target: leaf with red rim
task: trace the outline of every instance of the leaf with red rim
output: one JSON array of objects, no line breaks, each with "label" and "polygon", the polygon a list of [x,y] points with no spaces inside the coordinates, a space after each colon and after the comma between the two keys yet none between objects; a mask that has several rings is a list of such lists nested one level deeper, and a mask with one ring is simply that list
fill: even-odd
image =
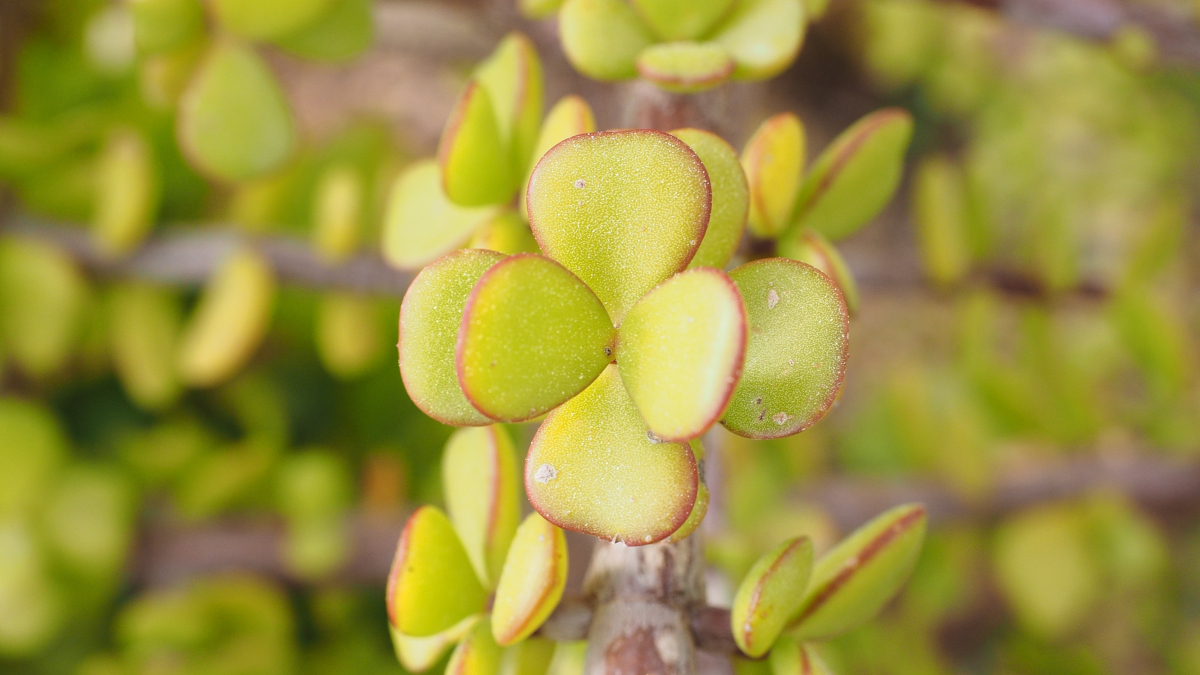
[{"label": "leaf with red rim", "polygon": [[708,33],[713,26],[727,14],[734,0],[630,0],[638,13],[660,38],[667,41],[697,39]]},{"label": "leaf with red rim", "polygon": [[749,185],[750,205],[748,224],[752,233],[763,238],[778,236],[788,225],[801,183],[806,144],[804,127],[800,119],[792,113],[781,113],[764,121],[746,144],[741,159]]},{"label": "leaf with red rim", "polygon": [[841,291],[851,316],[855,315],[859,302],[859,296],[855,280],[847,264],[834,245],[818,232],[810,228],[804,228],[802,231],[781,239],[778,244],[779,255],[811,265],[833,280]]},{"label": "leaf with red rim", "polygon": [[588,389],[550,413],[535,436],[526,459],[525,472],[526,493],[535,509],[545,518],[560,527],[635,546],[663,540],[683,525],[694,506],[699,482],[695,457],[687,444],[655,441],[621,383],[615,366],[610,366]]},{"label": "leaf with red rim", "polygon": [[709,178],[702,162],[684,142],[668,134],[650,130],[598,132],[569,138],[554,147],[537,163],[528,186],[528,210],[532,229],[543,252],[579,276],[599,297],[615,322],[619,323],[625,312],[646,292],[688,265],[706,232],[712,201]]},{"label": "leaf with red rim", "polygon": [[726,274],[714,268],[696,268],[676,275],[650,291],[628,312],[619,330],[616,356],[622,381],[650,430],[662,440],[681,442],[700,436],[721,417],[740,376],[747,339],[747,313],[738,289]]},{"label": "leaf with red rim", "polygon": [[422,160],[414,163],[397,178],[391,189],[384,221],[381,248],[384,259],[394,267],[407,270],[416,270],[459,247],[470,238],[472,234],[491,220],[498,211],[495,207],[468,208],[459,206],[450,201],[443,192],[437,164],[431,160]]},{"label": "leaf with red rim", "polygon": [[555,641],[543,638],[533,637],[521,641],[505,649],[501,670],[504,675],[547,675],[557,650],[557,645]]},{"label": "leaf with red rim", "polygon": [[535,47],[528,37],[515,30],[504,37],[491,56],[477,67],[474,74],[476,81],[488,92],[502,144],[508,149],[514,177],[526,176],[540,127],[543,104],[543,82],[541,64]]},{"label": "leaf with red rim", "polygon": [[751,262],[732,271],[730,276],[739,288],[748,312],[749,333],[741,380],[734,392],[722,422],[733,433],[752,438],[777,438],[803,431],[821,418],[833,403],[842,382],[848,350],[848,315],[841,293],[832,281],[810,265],[783,258],[771,258]]},{"label": "leaf with red rim", "polygon": [[800,642],[790,636],[782,636],[771,650],[769,660],[772,675],[834,675],[829,668],[816,652],[811,645]]},{"label": "leaf with red rim", "polygon": [[766,654],[799,607],[809,582],[813,566],[813,545],[809,537],[797,537],[784,542],[757,560],[739,586],[731,609],[731,627],[735,641],[740,649],[749,656],[758,657]]},{"label": "leaf with red rim", "polygon": [[710,89],[727,80],[734,70],[735,65],[727,50],[720,43],[683,41],[656,44],[646,48],[639,54],[636,64],[638,73],[642,78],[652,82],[664,90],[677,93],[694,93]]},{"label": "leaf with red rim", "polygon": [[673,130],[671,134],[684,141],[700,158],[709,176],[712,194],[711,214],[704,238],[688,267],[702,266],[724,268],[735,253],[743,234],[748,217],[749,201],[748,183],[736,151],[725,141],[715,134],[697,129],[688,128]]},{"label": "leaf with red rim", "polygon": [[709,39],[721,43],[728,51],[737,65],[732,77],[739,80],[756,80],[770,78],[782,72],[794,61],[802,46],[806,24],[804,5],[801,0],[740,0],[730,15]]},{"label": "leaf with red rim", "polygon": [[566,540],[562,530],[546,521],[538,513],[531,513],[518,528],[501,575],[492,610],[492,631],[496,642],[502,646],[511,645],[528,637],[544,623],[561,599],[566,582],[568,566]]},{"label": "leaf with red rim", "polygon": [[[539,159],[554,146],[566,139],[581,134],[594,132],[596,128],[593,111],[584,99],[575,95],[568,95],[559,100],[552,108],[543,122],[523,184],[527,189],[534,166]],[[527,220],[527,200],[520,194],[518,200],[520,210]]]},{"label": "leaf with red rim", "polygon": [[389,631],[396,656],[403,667],[410,672],[419,673],[427,670],[437,663],[448,650],[455,645],[480,617],[480,615],[472,615],[447,630],[428,637],[414,637],[405,635],[389,624]]},{"label": "leaf with red rim", "polygon": [[438,160],[442,188],[450,201],[460,206],[473,207],[504,203],[511,198],[516,188],[516,173],[506,140],[500,129],[498,118],[487,89],[472,78],[467,84],[445,126],[438,146]]},{"label": "leaf with red rim", "polygon": [[520,480],[514,449],[507,433],[498,425],[457,430],[448,440],[442,460],[442,478],[447,510],[477,574],[487,588],[493,588],[498,579],[520,518],[519,491]]},{"label": "leaf with red rim", "polygon": [[541,415],[583,390],[610,363],[616,332],[598,298],[581,280],[557,262],[541,256],[524,254],[513,256],[493,267],[477,281],[465,308],[456,345],[455,360],[460,386],[473,406],[495,420],[522,421]]},{"label": "leaf with red rim", "polygon": [[445,671],[445,675],[498,675],[503,655],[503,649],[494,641],[489,618],[484,617],[473,625],[453,652]]},{"label": "leaf with red rim", "polygon": [[710,492],[705,483],[699,483],[695,503],[687,519],[682,526],[668,537],[665,541],[671,543],[681,541],[694,533],[702,523],[708,508],[710,496]]},{"label": "leaf with red rim", "polygon": [[632,8],[623,0],[566,0],[559,13],[559,34],[564,53],[574,68],[588,77],[600,80],[616,80],[629,79],[636,76],[636,60],[639,53],[654,42],[654,38]]},{"label": "leaf with red rim", "polygon": [[423,412],[442,423],[460,426],[476,426],[490,424],[494,421],[473,407],[460,388],[455,363],[455,348],[464,307],[475,284],[486,271],[506,257],[493,251],[469,249],[454,252],[434,262],[419,273],[410,285],[403,299],[399,319],[399,368],[408,395]]}]

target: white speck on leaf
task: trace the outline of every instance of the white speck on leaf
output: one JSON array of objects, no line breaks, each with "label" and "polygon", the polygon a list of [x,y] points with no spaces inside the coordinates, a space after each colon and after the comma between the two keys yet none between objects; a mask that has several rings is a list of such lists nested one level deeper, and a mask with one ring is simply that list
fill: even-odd
[{"label": "white speck on leaf", "polygon": [[556,478],[557,474],[555,467],[548,463],[544,463],[536,470],[534,477],[539,484],[545,484]]},{"label": "white speck on leaf", "polygon": [[768,309],[773,309],[779,301],[779,294],[773,289],[769,289],[767,297],[767,301]]},{"label": "white speck on leaf", "polygon": [[782,425],[787,422],[790,417],[786,412],[779,412],[772,417],[772,420],[778,425]]},{"label": "white speck on leaf", "polygon": [[582,189],[586,187],[586,181],[582,178],[575,180],[574,185],[577,188]]}]

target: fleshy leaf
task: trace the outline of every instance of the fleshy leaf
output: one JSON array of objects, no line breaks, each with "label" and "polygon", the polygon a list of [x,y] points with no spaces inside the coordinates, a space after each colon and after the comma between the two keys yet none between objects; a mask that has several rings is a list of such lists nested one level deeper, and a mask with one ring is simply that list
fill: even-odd
[{"label": "fleshy leaf", "polygon": [[600,298],[615,323],[619,323],[625,312],[645,293],[689,263],[704,236],[711,209],[711,192],[708,175],[699,157],[684,143],[670,134],[649,130],[599,132],[574,137],[556,145],[536,165],[528,187],[528,208],[532,230],[544,252],[579,276]]},{"label": "fleshy leaf", "polygon": [[405,635],[416,637],[428,637],[447,630],[464,619],[485,609],[486,594],[449,519],[437,507],[423,506],[412,514],[400,536],[388,580],[386,594],[388,616],[391,626]]},{"label": "fleshy leaf", "polygon": [[243,249],[232,254],[220,265],[208,282],[181,339],[178,366],[182,381],[193,386],[212,386],[230,377],[248,361],[265,337],[271,317],[275,291],[275,277],[269,263],[254,251]]},{"label": "fleshy leaf", "polygon": [[522,421],[541,415],[586,388],[611,360],[616,331],[595,294],[577,277],[560,264],[541,256],[525,254],[511,257],[491,268],[477,282],[466,304],[456,347],[456,364],[460,386],[474,407],[491,418],[504,421]]},{"label": "fleshy leaf", "polygon": [[498,579],[520,518],[518,491],[520,478],[512,442],[502,427],[493,425],[486,427],[462,429],[455,432],[447,443],[442,460],[443,490],[449,514],[475,570],[487,588],[493,588]]},{"label": "fleshy leaf", "polygon": [[524,640],[505,649],[500,671],[504,675],[547,675],[554,658],[557,648],[557,643],[548,639],[534,637]]},{"label": "fleshy leaf", "polygon": [[734,0],[632,0],[633,5],[640,15],[661,39],[669,41],[680,40],[692,40],[703,37],[728,11]]},{"label": "fleshy leaf", "polygon": [[494,640],[489,618],[485,617],[475,623],[459,643],[452,655],[445,671],[445,675],[498,675],[504,651]]},{"label": "fleshy leaf", "polygon": [[695,503],[699,476],[694,456],[687,444],[654,441],[621,382],[615,366],[610,366],[588,389],[550,413],[537,432],[528,453],[525,468],[526,493],[535,509],[546,519],[563,528],[635,546],[660,541],[683,526]]},{"label": "fleshy leaf", "polygon": [[902,174],[904,157],[912,134],[913,120],[907,111],[897,108],[889,108],[868,114],[838,136],[813,164],[800,190],[792,229],[796,231],[809,226],[833,241],[851,234],[880,212],[894,194]]},{"label": "fleshy leaf", "polygon": [[641,77],[654,83],[665,90],[677,93],[693,93],[710,89],[724,82],[732,73],[735,65],[728,52],[721,44],[713,42],[671,42],[653,45],[643,50],[638,57],[636,64],[638,73]]},{"label": "fleshy leaf", "polygon": [[[228,41],[217,42],[206,56],[181,99],[177,123],[180,147],[193,165],[215,178],[235,182],[255,177],[279,166],[290,154],[295,144],[295,133],[290,111],[284,95],[270,70],[258,55],[248,47]],[[232,0],[240,4],[253,5],[239,0]]]},{"label": "fleshy leaf", "polygon": [[669,543],[681,541],[694,533],[702,523],[708,508],[710,496],[710,492],[705,483],[699,483],[696,499],[692,509],[687,519],[682,526],[665,540]]},{"label": "fleshy leaf", "polygon": [[364,208],[364,187],[362,177],[352,166],[333,166],[323,172],[317,183],[313,212],[314,227],[313,240],[314,248],[325,260],[336,263],[344,260],[353,254],[359,245],[359,230]]},{"label": "fleshy leaf", "polygon": [[473,207],[504,203],[511,198],[516,188],[516,180],[508,147],[499,125],[499,120],[488,92],[477,80],[471,79],[467,84],[447,122],[439,143],[438,154],[442,187],[450,201],[460,206]]},{"label": "fleshy leaf", "polygon": [[158,203],[157,178],[151,148],[140,135],[132,131],[123,131],[115,134],[108,140],[101,155],[97,172],[96,203],[93,218],[93,237],[101,252],[108,255],[124,254],[140,244],[153,225]]},{"label": "fleshy leaf", "polygon": [[780,255],[811,265],[833,280],[842,293],[851,317],[856,313],[859,302],[859,297],[856,282],[848,266],[834,245],[818,232],[808,227],[791,237],[780,239],[778,246]]},{"label": "fleshy leaf", "polygon": [[800,642],[790,636],[782,636],[770,651],[769,662],[772,675],[833,675],[830,669],[811,646]]},{"label": "fleshy leaf", "polygon": [[641,51],[653,43],[654,38],[632,8],[623,0],[567,0],[559,13],[559,32],[564,53],[574,68],[588,77],[600,80],[621,80],[637,76],[636,61]]},{"label": "fleshy leaf", "polygon": [[[535,163],[549,150],[563,140],[581,134],[594,132],[596,127],[592,110],[585,100],[575,95],[568,95],[559,100],[550,111],[543,122],[523,185],[527,188]],[[518,195],[518,202],[522,215],[527,218],[527,201],[523,195]]]},{"label": "fleshy leaf", "polygon": [[523,218],[512,211],[503,211],[474,232],[468,244],[468,248],[478,248],[487,249],[510,255],[520,253],[541,253],[527,223]]},{"label": "fleshy leaf", "polygon": [[332,5],[333,0],[256,0],[249,2],[245,0],[212,0],[211,6],[221,24],[232,33],[251,40],[268,40],[281,38],[313,22]]},{"label": "fleshy leaf", "polygon": [[455,362],[455,347],[464,308],[474,285],[485,272],[505,257],[501,254],[488,250],[469,249],[454,252],[432,263],[419,273],[409,287],[402,302],[399,320],[399,368],[406,389],[414,404],[429,416],[445,424],[477,426],[494,422],[470,405],[459,385]]},{"label": "fleshy leaf", "polygon": [[782,72],[794,61],[802,46],[806,24],[803,0],[740,0],[729,17],[716,31],[711,39],[722,44],[729,52],[737,65],[732,77],[739,80],[754,80],[770,78]]},{"label": "fleshy leaf", "polygon": [[476,81],[488,92],[502,143],[509,151],[514,177],[522,177],[527,174],[540,127],[543,104],[543,82],[541,65],[535,47],[526,36],[518,32],[511,32],[503,39],[491,56],[477,67],[475,74]]},{"label": "fleshy leaf", "polygon": [[286,51],[303,58],[334,63],[345,63],[365,52],[372,44],[374,37],[374,27],[371,0],[333,0],[333,6],[316,21],[308,26],[277,41],[278,45]]},{"label": "fleshy leaf", "polygon": [[109,299],[110,320],[109,325],[113,364],[116,372],[127,395],[138,405],[151,410],[160,410],[174,402],[181,391],[175,360],[181,320],[179,302],[166,290],[142,284],[114,286]]},{"label": "fleshy leaf", "polygon": [[323,366],[333,375],[347,379],[359,376],[376,363],[387,345],[380,326],[378,300],[370,296],[351,293],[329,293],[321,296],[317,309],[314,343]]},{"label": "fleshy leaf", "polygon": [[967,223],[968,215],[964,182],[960,169],[946,156],[934,156],[923,161],[917,171],[912,190],[912,213],[926,275],[935,284],[944,287],[957,283],[967,274],[971,261],[971,255]]},{"label": "fleshy leaf", "polygon": [[782,258],[753,261],[729,273],[740,290],[748,311],[749,333],[741,381],[735,390],[722,422],[733,433],[752,438],[778,438],[799,432],[815,423],[832,405],[842,382],[848,350],[848,315],[841,293],[830,279],[809,265]]},{"label": "fleshy leaf", "polygon": [[620,328],[616,355],[623,383],[650,430],[660,439],[681,442],[700,436],[720,418],[739,379],[747,340],[747,320],[746,309],[737,288],[726,274],[713,268],[698,268],[678,274],[646,294],[627,314]]},{"label": "fleshy leaf", "polygon": [[456,205],[443,194],[437,163],[430,159],[415,163],[399,176],[391,189],[383,230],[382,254],[392,266],[402,269],[417,269],[460,246],[478,229],[494,217],[497,210],[493,207],[469,208]]},{"label": "fleshy leaf", "polygon": [[770,649],[788,622],[798,610],[811,576],[813,565],[813,545],[809,537],[797,537],[784,542],[757,560],[739,586],[731,612],[731,627],[737,645],[746,654],[755,657],[763,656]]},{"label": "fleshy leaf", "polygon": [[798,640],[829,638],[854,628],[873,617],[900,588],[911,572],[920,551],[926,527],[926,511],[919,503],[894,507],[861,527],[821,558],[815,566],[810,584],[798,611],[789,626]]},{"label": "fleshy leaf", "polygon": [[801,183],[806,144],[804,127],[800,119],[792,113],[782,113],[765,120],[747,143],[741,159],[749,186],[750,195],[749,228],[754,235],[765,238],[778,236],[788,225]]},{"label": "fleshy leaf", "polygon": [[518,528],[501,575],[492,610],[492,631],[496,642],[504,647],[528,638],[545,621],[561,599],[566,582],[568,565],[566,542],[563,532],[536,513],[531,513]]},{"label": "fleshy leaf", "polygon": [[564,0],[518,0],[518,8],[525,17],[529,19],[543,19],[554,15],[562,5]]},{"label": "fleshy leaf", "polygon": [[749,205],[748,183],[736,152],[729,144],[715,134],[701,130],[688,128],[675,130],[670,133],[685,142],[700,158],[709,176],[712,194],[711,214],[705,235],[689,266],[694,267],[703,266],[724,268],[736,251],[746,225]]},{"label": "fleshy leaf", "polygon": [[414,637],[405,635],[389,624],[389,630],[396,656],[403,667],[410,672],[418,673],[426,671],[438,662],[448,649],[457,643],[478,619],[480,615],[472,615],[447,630],[427,637]]},{"label": "fleshy leaf", "polygon": [[44,376],[62,367],[76,345],[80,324],[88,297],[86,282],[70,257],[57,247],[32,239],[5,237],[0,240],[0,339],[5,355],[28,373],[37,376]]}]

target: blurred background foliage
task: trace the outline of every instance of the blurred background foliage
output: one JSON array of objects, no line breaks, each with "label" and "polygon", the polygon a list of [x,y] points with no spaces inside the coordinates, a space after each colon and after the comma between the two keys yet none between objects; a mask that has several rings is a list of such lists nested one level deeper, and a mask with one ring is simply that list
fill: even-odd
[{"label": "blurred background foliage", "polygon": [[[206,288],[169,286],[106,272],[104,265],[161,233],[300,239],[331,267],[356,255],[374,255],[390,185],[409,159],[430,152],[466,70],[511,26],[530,31],[546,63],[548,100],[574,90],[590,98],[602,128],[617,126],[625,89],[585,82],[564,66],[551,24],[522,22],[509,2],[142,0],[7,0],[0,9],[0,178],[4,211],[0,234],[0,671],[46,675],[400,673],[386,635],[382,586],[395,537],[411,504],[440,501],[439,458],[449,430],[419,413],[406,396],[391,355],[399,296],[300,287],[277,277],[252,246],[224,258]],[[835,672],[892,675],[959,673],[1200,675],[1200,293],[1195,199],[1200,141],[1200,68],[1164,62],[1154,36],[1132,23],[1102,41],[1031,28],[976,7],[919,0],[838,0],[814,26],[798,63],[772,84],[739,86],[720,129],[737,148],[764,117],[794,109],[805,119],[814,151],[868,109],[891,103],[914,113],[916,130],[903,196],[843,249],[863,291],[844,396],[826,423],[789,440],[751,441],[714,431],[708,540],[711,602],[723,604],[756,557],[785,537],[808,533],[821,549],[902,494],[928,500],[935,523],[912,583],[877,621],[825,646]],[[1180,0],[1159,0],[1154,7],[1197,29],[1198,8]],[[579,672],[580,645],[562,646],[553,672]],[[81,259],[62,233],[78,233],[93,253]],[[586,564],[587,542],[572,548],[573,579]]]}]

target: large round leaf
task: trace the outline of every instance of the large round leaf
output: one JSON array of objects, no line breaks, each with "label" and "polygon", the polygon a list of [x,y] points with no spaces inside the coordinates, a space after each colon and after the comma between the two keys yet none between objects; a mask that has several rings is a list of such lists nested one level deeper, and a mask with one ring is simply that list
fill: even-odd
[{"label": "large round leaf", "polygon": [[731,612],[731,628],[738,647],[749,656],[758,657],[766,654],[799,607],[809,582],[813,566],[813,546],[810,538],[798,537],[784,542],[757,560],[738,587]]},{"label": "large round leaf", "polygon": [[733,78],[738,79],[763,79],[775,76],[787,68],[797,56],[802,45],[806,22],[802,0],[740,0],[734,10],[710,39],[720,42],[731,54],[736,64]]},{"label": "large round leaf", "polygon": [[520,518],[518,492],[520,481],[514,449],[507,433],[499,425],[455,431],[448,442],[442,460],[443,491],[450,516],[478,575],[488,587],[494,587],[499,577]]},{"label": "large round leaf", "polygon": [[805,134],[803,124],[797,116],[791,113],[781,113],[770,118],[762,123],[747,143],[741,159],[749,185],[750,196],[749,227],[755,235],[766,238],[778,236],[789,224],[800,185],[805,157]]},{"label": "large round leaf", "polygon": [[447,197],[455,204],[462,206],[480,206],[503,203],[511,198],[516,188],[516,176],[506,140],[501,131],[495,109],[487,89],[473,79],[468,82],[445,126],[438,146],[438,157],[442,186]]},{"label": "large round leaf", "polygon": [[741,380],[733,395],[722,423],[734,433],[753,438],[777,438],[799,432],[815,423],[832,405],[842,381],[848,350],[848,315],[841,293],[830,279],[809,265],[782,258],[772,258],[752,262],[735,269],[730,275],[739,288],[748,310],[749,336]]},{"label": "large round leaf", "polygon": [[688,264],[704,236],[711,211],[712,196],[708,175],[700,159],[685,143],[667,133],[646,130],[591,133],[571,138],[552,148],[536,165],[528,187],[528,210],[533,231],[543,251],[579,276],[601,299],[615,322],[619,323],[625,312],[646,292]]},{"label": "large round leaf", "polygon": [[510,257],[489,270],[475,285],[464,311],[456,349],[456,361],[460,385],[473,406],[491,418],[504,421],[522,421],[543,414],[586,388],[611,360],[616,332],[597,296],[566,268],[545,257],[527,254]]},{"label": "large round leaf", "polygon": [[527,638],[542,624],[558,604],[566,584],[568,563],[566,541],[563,532],[536,513],[531,513],[517,530],[496,591],[492,617],[493,635],[499,645],[506,646]]},{"label": "large round leaf", "polygon": [[667,91],[678,93],[693,93],[710,89],[725,81],[734,70],[734,63],[726,49],[718,43],[710,42],[704,43],[687,41],[656,44],[643,50],[637,59],[637,71],[640,76]]},{"label": "large round leaf", "polygon": [[399,319],[399,368],[406,390],[416,406],[431,417],[445,424],[479,426],[494,422],[470,405],[459,386],[455,362],[455,346],[464,308],[474,285],[487,270],[505,257],[501,254],[487,250],[467,249],[449,254],[426,267],[413,281],[403,299]]},{"label": "large round leaf", "polygon": [[633,546],[658,542],[680,528],[694,507],[699,482],[695,457],[687,444],[658,442],[649,431],[623,386],[615,367],[610,367],[586,390],[551,413],[538,430],[525,461],[525,488],[531,503],[543,517],[561,527]]},{"label": "large round leaf", "polygon": [[693,40],[704,36],[728,11],[734,0],[633,0],[632,3],[640,15],[659,37],[665,40]]},{"label": "large round leaf", "polygon": [[486,592],[480,583],[449,519],[437,507],[423,506],[413,513],[401,534],[387,583],[386,598],[389,623],[403,634],[415,637],[427,637],[445,631],[469,616],[485,610]]},{"label": "large round leaf", "polygon": [[704,238],[690,263],[690,267],[704,266],[722,268],[729,262],[739,245],[747,220],[749,205],[748,183],[736,152],[728,143],[715,134],[698,129],[686,128],[670,132],[685,142],[701,159],[709,176],[712,193],[712,205],[711,214]]},{"label": "large round leaf", "polygon": [[559,12],[559,32],[564,53],[572,65],[583,74],[599,80],[614,80],[629,79],[636,76],[636,59],[641,51],[655,41],[653,37],[634,11],[624,0],[567,0]]},{"label": "large round leaf", "polygon": [[747,338],[746,310],[736,286],[723,272],[712,268],[697,268],[677,275],[649,292],[627,314],[620,328],[617,353],[620,374],[627,390],[650,430],[660,439],[681,442],[698,437],[720,418],[739,379]]},{"label": "large round leaf", "polygon": [[382,254],[390,264],[401,269],[417,269],[462,245],[478,229],[495,216],[496,207],[469,208],[458,206],[449,200],[443,192],[437,163],[429,159],[415,163],[398,177],[390,192],[383,230]]}]

